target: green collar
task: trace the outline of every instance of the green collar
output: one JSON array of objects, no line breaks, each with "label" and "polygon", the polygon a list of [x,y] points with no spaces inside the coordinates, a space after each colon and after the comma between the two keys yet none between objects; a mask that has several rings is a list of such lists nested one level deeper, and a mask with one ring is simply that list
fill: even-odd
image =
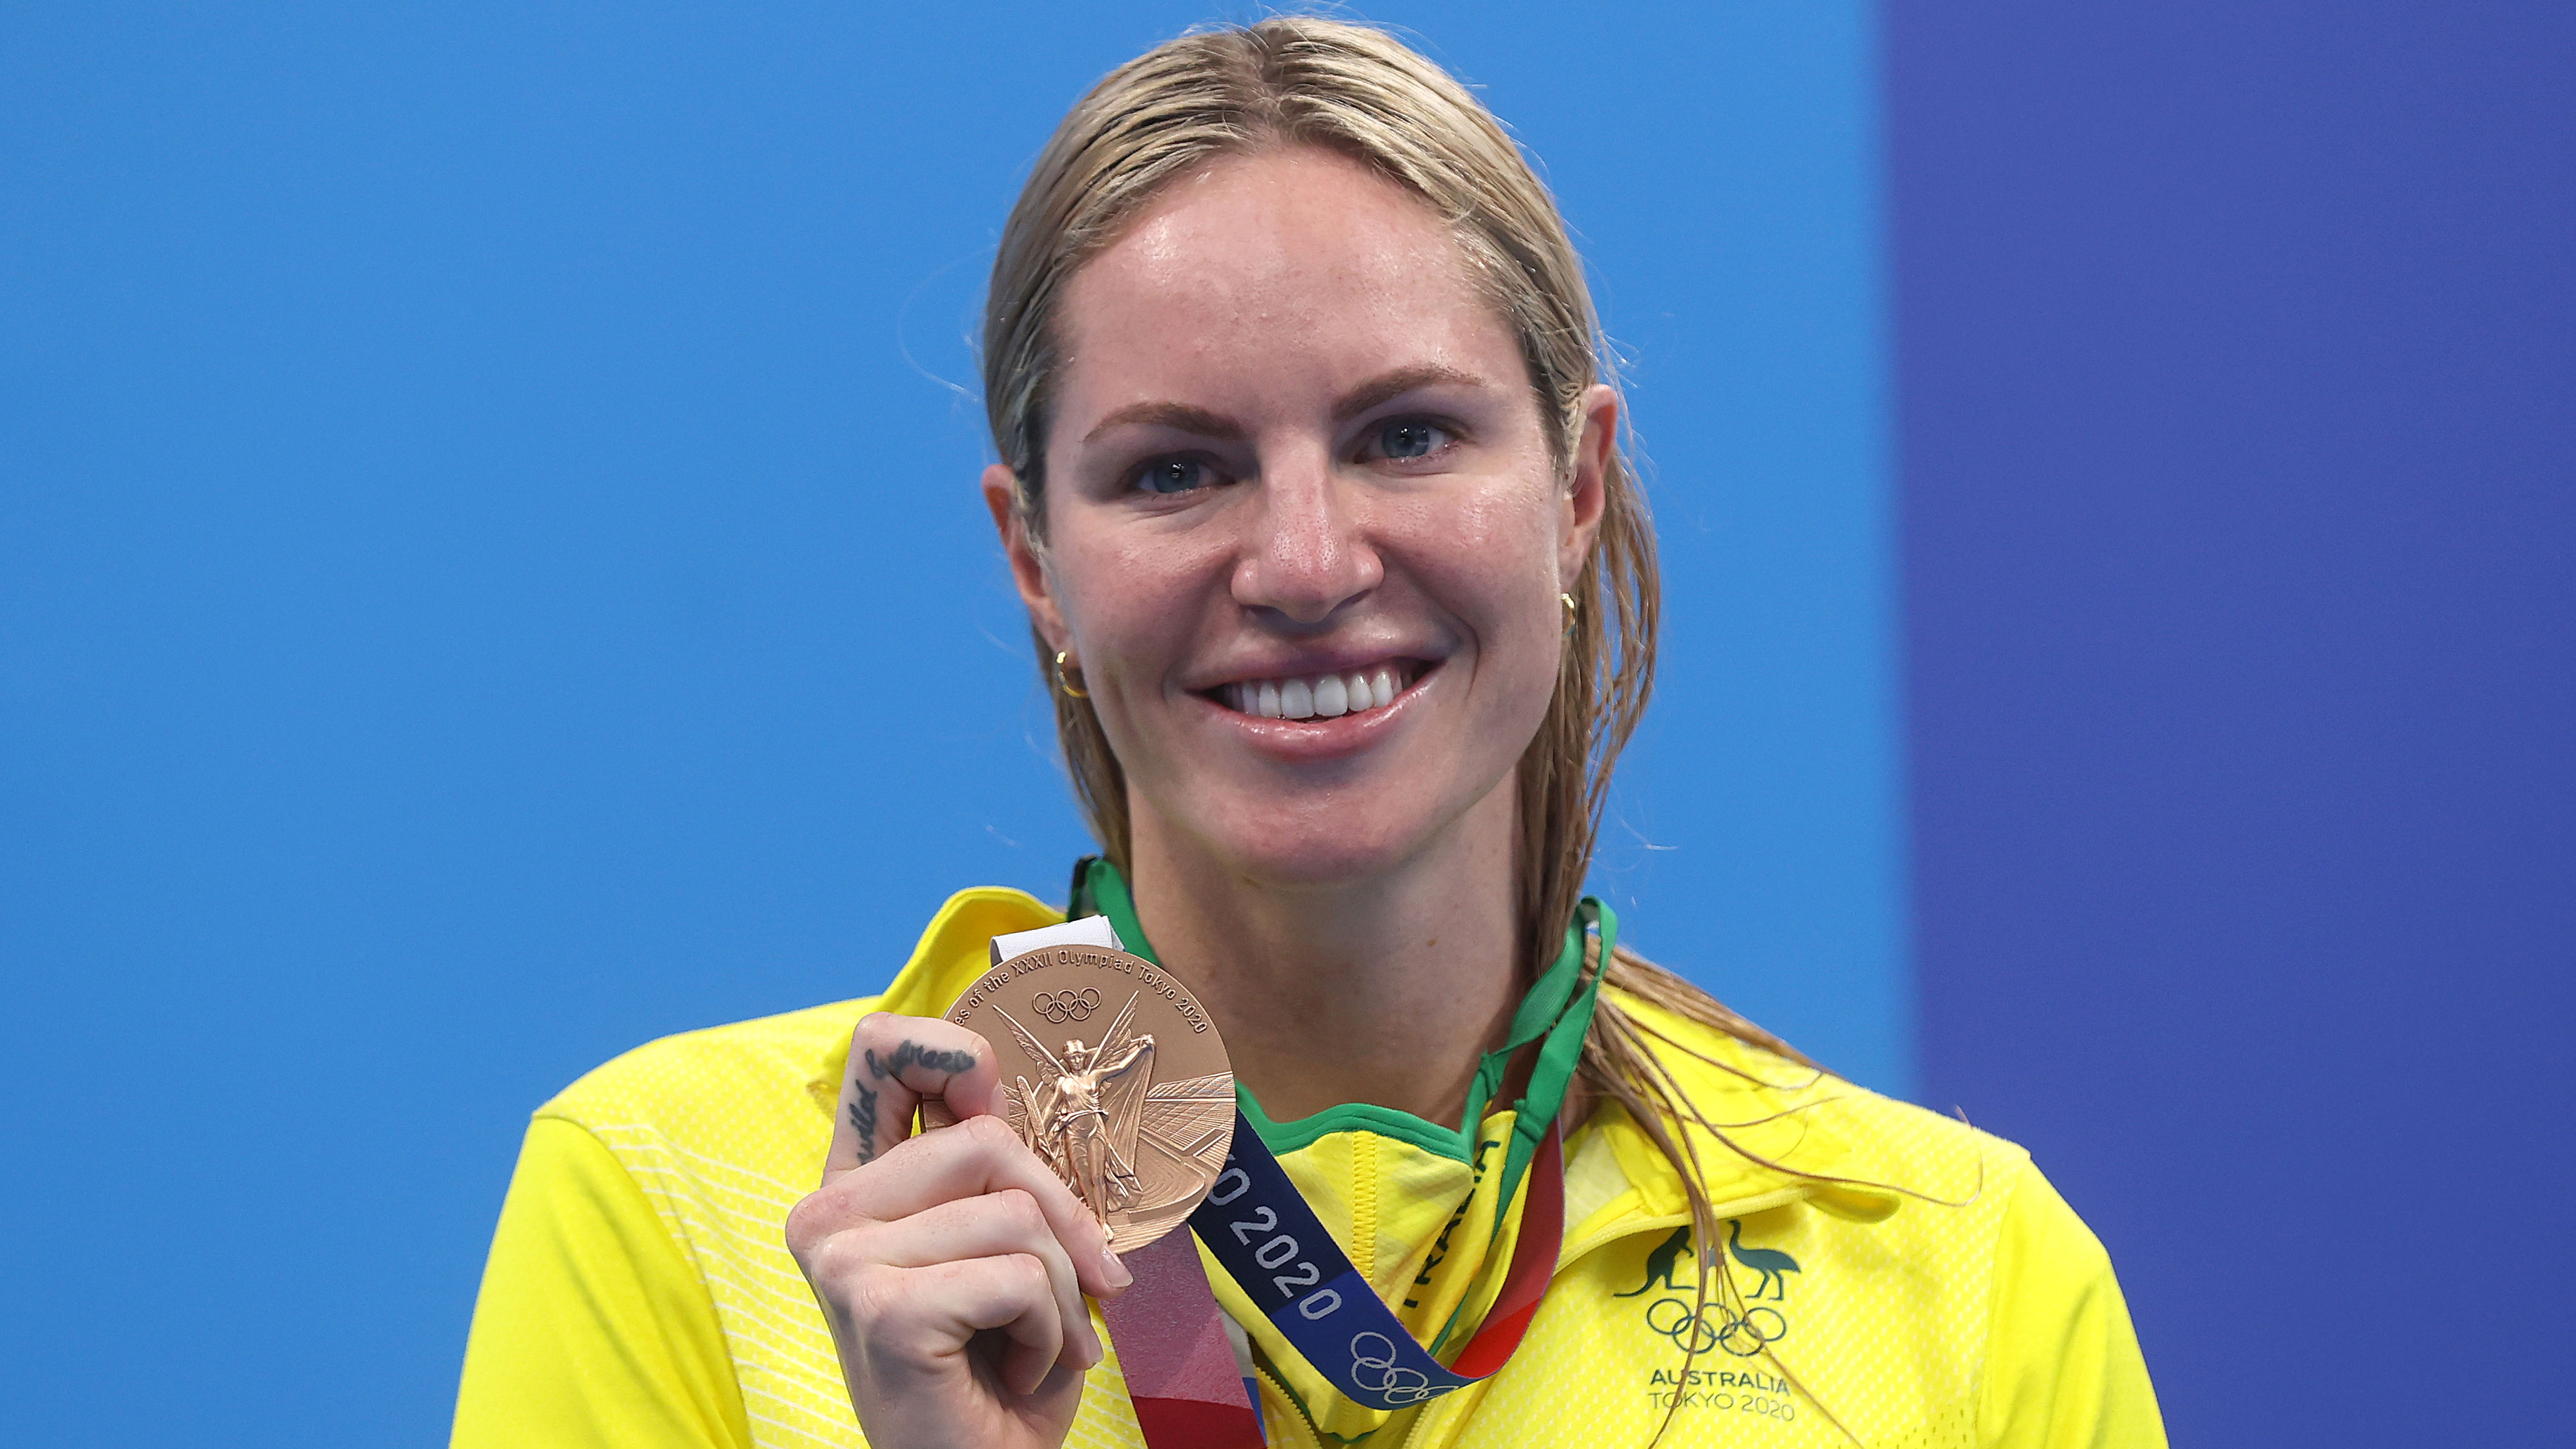
[{"label": "green collar", "polygon": [[[1615,942],[1616,915],[1587,896],[1556,960],[1541,973],[1515,1014],[1506,1044],[1482,1057],[1460,1125],[1451,1129],[1395,1109],[1364,1103],[1340,1104],[1300,1120],[1283,1123],[1272,1121],[1239,1079],[1236,1096],[1245,1116],[1275,1155],[1296,1151],[1333,1132],[1361,1130],[1406,1141],[1432,1153],[1463,1162],[1472,1161],[1478,1129],[1516,1051],[1544,1037],[1525,1095],[1515,1103],[1514,1139],[1506,1159],[1504,1201],[1562,1105],[1588,1031],[1600,985],[1600,972],[1584,973],[1586,939],[1598,935],[1598,959],[1606,962]],[[1067,919],[1105,914],[1128,950],[1160,966],[1136,914],[1132,896],[1119,870],[1104,858],[1086,856],[1075,864]]]}]

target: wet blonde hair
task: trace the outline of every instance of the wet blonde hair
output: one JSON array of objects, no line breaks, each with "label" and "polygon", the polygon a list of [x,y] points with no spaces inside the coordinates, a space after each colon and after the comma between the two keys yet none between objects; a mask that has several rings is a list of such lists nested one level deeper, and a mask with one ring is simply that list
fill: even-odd
[{"label": "wet blonde hair", "polygon": [[[1557,465],[1569,482],[1588,387],[1615,379],[1578,257],[1551,196],[1500,123],[1450,75],[1382,31],[1315,17],[1275,17],[1247,27],[1210,28],[1163,44],[1112,72],[1071,109],[1041,154],[1003,232],[987,299],[981,366],[994,445],[1016,479],[1015,506],[1033,547],[1044,548],[1045,437],[1062,344],[1053,322],[1066,285],[1170,183],[1222,159],[1276,147],[1322,147],[1359,161],[1419,197],[1450,229],[1476,281],[1517,339]],[[1648,700],[1654,669],[1660,591],[1654,536],[1634,470],[1621,447],[1607,465],[1597,545],[1581,571],[1552,703],[1518,764],[1519,969],[1527,972],[1557,957],[1588,873],[1613,766]],[[1622,1105],[1672,1162],[1686,1185],[1699,1252],[1713,1251],[1718,1229],[1684,1120],[1727,1140],[1683,1095],[1652,1044],[1676,1045],[1605,992],[1581,1057],[1581,1085]],[[1042,635],[1037,648],[1075,790],[1111,860],[1125,868],[1130,844],[1125,776],[1087,699],[1067,694]],[[1810,1066],[1799,1053],[1679,977],[1620,947],[1607,964],[1586,960],[1623,994]]]}]

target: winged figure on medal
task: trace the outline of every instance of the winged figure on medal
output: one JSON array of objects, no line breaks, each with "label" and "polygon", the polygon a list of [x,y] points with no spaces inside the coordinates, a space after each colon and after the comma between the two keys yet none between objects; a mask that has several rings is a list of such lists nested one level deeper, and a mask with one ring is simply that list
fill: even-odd
[{"label": "winged figure on medal", "polygon": [[1007,1011],[999,1011],[1041,1076],[1038,1082],[1016,1075],[1006,1090],[1008,1117],[1015,1130],[1111,1231],[1115,1247],[1122,1239],[1149,1240],[1191,1211],[1221,1165],[1235,1107],[1230,1071],[1158,1084],[1153,1081],[1155,1037],[1134,1028],[1138,997],[1133,995],[1096,1046],[1073,1038],[1054,1051]]}]

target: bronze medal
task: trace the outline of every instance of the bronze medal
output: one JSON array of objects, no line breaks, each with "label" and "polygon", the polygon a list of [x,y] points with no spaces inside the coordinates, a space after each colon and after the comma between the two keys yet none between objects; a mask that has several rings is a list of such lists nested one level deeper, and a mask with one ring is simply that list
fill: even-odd
[{"label": "bronze medal", "polygon": [[1153,1242],[1189,1217],[1224,1166],[1236,1119],[1234,1080],[1220,1036],[1195,996],[1154,964],[1124,951],[1091,945],[1049,945],[1001,961],[962,993],[945,1019],[981,1034],[996,1050],[1008,1119],[1023,1141],[1068,1185],[1110,1232],[1112,1250],[1124,1253]]}]

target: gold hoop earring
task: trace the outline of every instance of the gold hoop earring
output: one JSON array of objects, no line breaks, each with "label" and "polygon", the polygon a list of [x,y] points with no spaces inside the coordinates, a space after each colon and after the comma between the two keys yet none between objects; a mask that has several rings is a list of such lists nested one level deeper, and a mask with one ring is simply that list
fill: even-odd
[{"label": "gold hoop earring", "polygon": [[1571,634],[1580,611],[1577,602],[1569,593],[1560,593],[1560,599],[1564,606],[1566,613],[1564,624],[1564,633]]},{"label": "gold hoop earring", "polygon": [[1069,651],[1061,651],[1056,654],[1054,662],[1057,682],[1063,693],[1069,697],[1077,699],[1089,699],[1089,693],[1084,682],[1079,682],[1082,678],[1080,665],[1076,664],[1068,670]]}]

